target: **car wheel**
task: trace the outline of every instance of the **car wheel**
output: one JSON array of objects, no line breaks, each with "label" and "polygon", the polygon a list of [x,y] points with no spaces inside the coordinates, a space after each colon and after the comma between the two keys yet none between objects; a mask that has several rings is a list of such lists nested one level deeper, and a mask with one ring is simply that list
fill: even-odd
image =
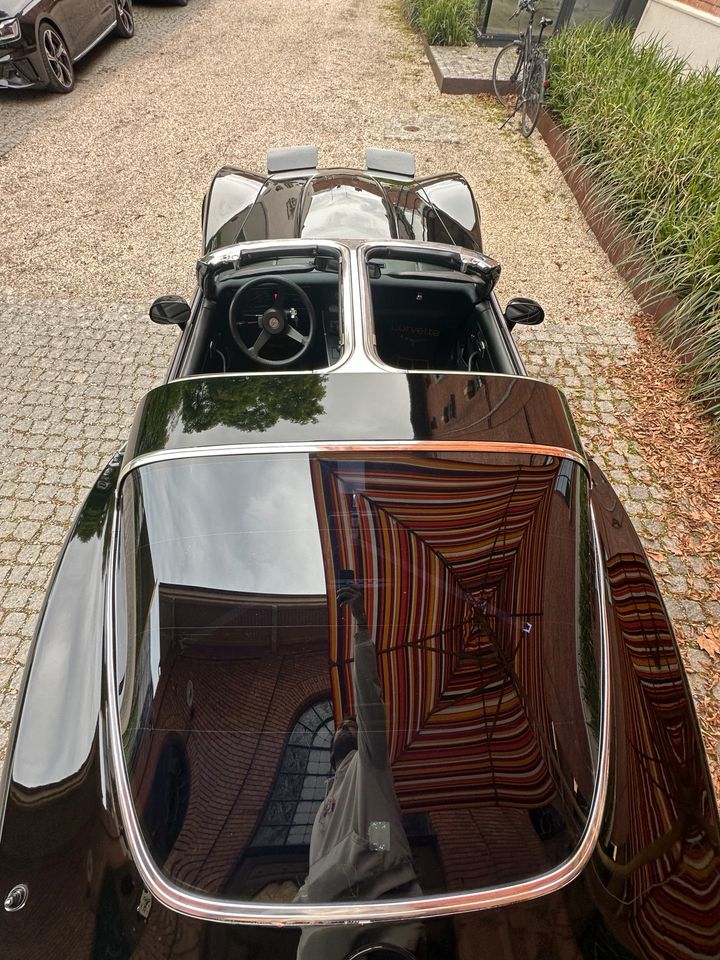
[{"label": "car wheel", "polygon": [[515,109],[521,93],[524,58],[524,47],[518,42],[513,42],[502,48],[498,54],[493,65],[492,78],[493,87],[496,98],[502,107],[511,111]]},{"label": "car wheel", "polygon": [[131,38],[135,33],[134,15],[132,5],[132,0],[115,0],[116,16],[116,22],[115,34],[123,38]]},{"label": "car wheel", "polygon": [[173,0],[174,4],[175,5],[182,6],[186,6],[188,2],[188,0]]},{"label": "car wheel", "polygon": [[69,93],[75,86],[75,75],[73,63],[64,40],[58,30],[52,25],[45,23],[40,26],[39,37],[39,44],[41,56],[46,70],[48,88],[57,93]]}]

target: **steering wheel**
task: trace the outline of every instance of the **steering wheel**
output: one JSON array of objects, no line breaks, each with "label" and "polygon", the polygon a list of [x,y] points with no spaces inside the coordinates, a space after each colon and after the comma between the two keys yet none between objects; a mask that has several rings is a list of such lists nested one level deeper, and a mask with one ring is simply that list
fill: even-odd
[{"label": "steering wheel", "polygon": [[[316,327],[315,311],[309,298],[298,284],[279,275],[261,275],[250,280],[235,294],[230,304],[229,315],[230,332],[239,348],[248,358],[263,366],[280,367],[290,365],[304,355],[312,343]],[[250,292],[260,285],[268,285],[268,304],[263,313],[248,313],[246,306]],[[294,307],[286,308],[287,293],[292,293],[299,299],[305,314],[304,319]],[[292,346],[297,343],[297,348],[292,350],[288,356],[273,359],[274,345]],[[307,333],[302,333],[296,324],[302,320],[308,328]],[[270,356],[262,356],[261,352],[269,344]]]}]

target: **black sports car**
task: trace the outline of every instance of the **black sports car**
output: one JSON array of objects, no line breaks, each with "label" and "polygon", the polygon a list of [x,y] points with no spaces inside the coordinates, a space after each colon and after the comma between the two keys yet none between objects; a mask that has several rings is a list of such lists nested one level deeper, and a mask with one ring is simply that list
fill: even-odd
[{"label": "black sports car", "polygon": [[720,848],[718,815],[690,697],[668,617],[639,540],[604,475],[583,450],[564,399],[555,388],[527,376],[510,334],[513,324],[543,319],[539,305],[522,299],[501,310],[493,290],[500,267],[481,251],[479,219],[471,191],[458,174],[417,180],[410,155],[368,150],[368,170],[319,170],[312,147],[271,152],[266,177],[226,168],[214,180],[203,207],[204,249],[192,306],[176,296],[155,301],[150,316],[181,329],[166,383],[144,397],[125,446],[109,462],[79,513],[53,577],[26,671],[0,792],[0,937],[3,958],[207,958],[365,960],[709,958],[720,957]]},{"label": "black sports car", "polygon": [[75,63],[112,32],[125,39],[134,35],[134,20],[132,0],[29,0],[0,0],[0,88],[47,88],[56,93],[69,93],[75,85]]}]

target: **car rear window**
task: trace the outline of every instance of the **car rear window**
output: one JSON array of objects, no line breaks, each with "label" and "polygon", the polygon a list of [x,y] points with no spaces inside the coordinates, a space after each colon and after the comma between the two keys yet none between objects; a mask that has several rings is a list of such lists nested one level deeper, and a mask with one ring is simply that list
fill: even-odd
[{"label": "car rear window", "polygon": [[130,471],[122,488],[115,590],[117,697],[126,778],[144,845],[167,880],[182,888],[234,901],[314,903],[412,898],[519,883],[549,871],[574,854],[586,825],[596,786],[600,707],[599,629],[586,474],[578,464],[558,457],[478,453],[400,451],[394,453],[205,455],[146,464]]},{"label": "car rear window", "polygon": [[331,239],[390,239],[396,235],[395,217],[378,184],[373,179],[354,176],[333,176],[316,176],[307,183],[304,193],[299,237],[308,238]]}]

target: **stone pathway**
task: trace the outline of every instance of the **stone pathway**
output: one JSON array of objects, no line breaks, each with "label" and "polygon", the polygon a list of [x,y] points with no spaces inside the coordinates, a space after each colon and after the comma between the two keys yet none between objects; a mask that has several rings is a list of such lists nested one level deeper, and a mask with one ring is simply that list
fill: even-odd
[{"label": "stone pathway", "polygon": [[[637,308],[590,232],[542,140],[523,141],[513,130],[499,131],[500,114],[483,98],[441,96],[419,40],[403,26],[395,5],[382,0],[307,0],[301,5],[275,0],[190,0],[189,7],[139,7],[137,38],[103,45],[83,71],[78,91],[61,101],[44,95],[0,99],[0,362],[5,394],[0,413],[0,751],[2,755],[35,620],[66,528],[100,466],[125,438],[135,404],[149,387],[163,379],[174,336],[143,319],[144,306],[158,293],[191,293],[198,249],[201,199],[214,171],[227,162],[262,170],[269,146],[316,142],[322,165],[359,165],[370,145],[414,150],[420,175],[455,169],[468,176],[482,210],[486,249],[503,263],[499,299],[521,294],[537,298],[546,308],[546,325],[518,336],[531,372],[565,387],[585,440],[620,489],[647,545],[669,557],[657,572],[691,662],[702,652],[693,645],[697,624],[720,622],[712,578],[706,575],[707,554],[677,556],[664,548],[674,535],[663,506],[671,496],[651,444],[637,446],[630,426],[637,402],[617,380],[618,371],[631,371],[638,344],[630,321]],[[718,690],[704,661],[690,678],[701,708]]]},{"label": "stone pathway", "polygon": [[441,91],[448,94],[493,93],[492,76],[494,63],[500,47],[476,46],[463,47],[429,46],[428,51],[428,58]]}]

